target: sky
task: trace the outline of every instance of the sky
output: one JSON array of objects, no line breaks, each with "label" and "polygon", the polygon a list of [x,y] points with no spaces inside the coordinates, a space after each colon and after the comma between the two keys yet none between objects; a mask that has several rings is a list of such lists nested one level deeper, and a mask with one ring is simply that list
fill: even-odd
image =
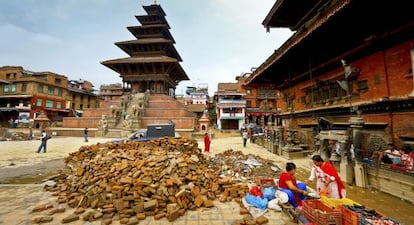
[{"label": "sky", "polygon": [[[128,55],[113,43],[117,42],[137,39],[127,30],[127,26],[137,26],[142,25],[136,20],[135,15],[147,15],[142,6],[153,4],[155,0],[0,0],[0,66],[21,66],[25,69],[35,72],[48,71],[67,76],[71,80],[83,79],[92,82],[97,90],[101,85],[122,83],[118,73],[99,63],[103,61],[128,57]],[[186,86],[195,86],[208,85],[210,95],[217,91],[217,83],[236,82],[235,78],[241,74],[251,72],[251,68],[259,66],[292,35],[289,29],[272,29],[267,33],[262,23],[276,0],[157,0],[165,12],[167,21],[171,27],[170,31],[176,43],[175,47],[184,61],[180,63],[190,80],[180,82],[176,90],[177,95],[185,94]]]}]

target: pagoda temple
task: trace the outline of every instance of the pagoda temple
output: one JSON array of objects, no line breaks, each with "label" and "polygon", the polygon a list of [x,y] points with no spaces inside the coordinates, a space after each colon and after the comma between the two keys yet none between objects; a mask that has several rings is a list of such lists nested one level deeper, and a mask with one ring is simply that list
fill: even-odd
[{"label": "pagoda temple", "polygon": [[144,10],[146,11],[147,15],[134,16],[142,24],[139,26],[131,26],[126,28],[138,39],[128,41],[116,42],[115,44],[129,55],[129,57],[104,61],[100,63],[119,73],[122,79],[124,91],[133,93],[149,91],[154,94],[163,94],[175,96],[175,89],[179,82],[185,80],[190,80],[179,63],[182,59],[174,46],[175,41],[169,31],[170,27],[165,18],[166,15],[160,5],[154,4],[147,6],[143,6]]}]

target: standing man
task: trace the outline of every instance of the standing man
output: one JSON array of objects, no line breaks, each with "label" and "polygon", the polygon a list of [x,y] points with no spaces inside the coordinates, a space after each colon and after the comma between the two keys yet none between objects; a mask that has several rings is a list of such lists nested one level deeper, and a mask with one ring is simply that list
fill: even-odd
[{"label": "standing man", "polygon": [[88,128],[85,128],[84,130],[84,134],[85,142],[88,142]]},{"label": "standing man", "polygon": [[43,152],[46,153],[47,144],[47,140],[51,138],[46,134],[45,130],[42,130],[41,135],[41,143],[37,151],[37,153],[41,153],[40,152],[43,147]]},{"label": "standing man", "polygon": [[208,153],[210,152],[210,145],[211,141],[209,136],[207,132],[206,131],[204,138],[204,144],[205,146],[204,151]]},{"label": "standing man", "polygon": [[33,137],[33,133],[32,128],[29,128],[29,132],[28,137],[29,140],[32,140]]},{"label": "standing man", "polygon": [[246,147],[247,140],[249,135],[246,129],[244,129],[242,133],[243,143],[243,147]]}]

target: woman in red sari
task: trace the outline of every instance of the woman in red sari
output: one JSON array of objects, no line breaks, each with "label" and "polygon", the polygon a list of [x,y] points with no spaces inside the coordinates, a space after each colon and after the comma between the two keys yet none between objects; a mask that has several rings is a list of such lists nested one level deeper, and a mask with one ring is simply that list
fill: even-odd
[{"label": "woman in red sari", "polygon": [[334,166],[329,162],[325,162],[320,155],[315,155],[311,158],[314,164],[317,168],[315,169],[317,180],[317,187],[324,190],[317,190],[320,191],[327,191],[327,197],[334,198],[346,198],[346,191],[345,187]]},{"label": "woman in red sari", "polygon": [[205,133],[204,139],[204,143],[205,147],[204,150],[206,152],[210,152],[210,142],[211,144],[210,138],[208,134],[209,133]]},{"label": "woman in red sari", "polygon": [[302,183],[297,183],[296,179],[294,175],[296,170],[296,165],[290,162],[286,164],[286,171],[282,172],[279,178],[278,185],[278,189],[283,192],[285,192],[288,196],[289,200],[287,201],[294,207],[301,207],[302,205],[302,201],[308,193],[307,192],[306,184]]}]

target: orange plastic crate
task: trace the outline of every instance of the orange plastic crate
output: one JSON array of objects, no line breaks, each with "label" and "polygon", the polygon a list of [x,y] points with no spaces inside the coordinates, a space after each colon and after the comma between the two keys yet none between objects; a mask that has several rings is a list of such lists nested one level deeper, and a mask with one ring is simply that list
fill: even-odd
[{"label": "orange plastic crate", "polygon": [[309,221],[318,225],[342,225],[342,215],[340,211],[331,208],[319,200],[304,200],[303,203],[303,213],[304,215]]},{"label": "orange plastic crate", "polygon": [[339,209],[341,212],[342,213],[343,225],[358,225],[359,223],[359,214],[343,206],[339,206]]}]

